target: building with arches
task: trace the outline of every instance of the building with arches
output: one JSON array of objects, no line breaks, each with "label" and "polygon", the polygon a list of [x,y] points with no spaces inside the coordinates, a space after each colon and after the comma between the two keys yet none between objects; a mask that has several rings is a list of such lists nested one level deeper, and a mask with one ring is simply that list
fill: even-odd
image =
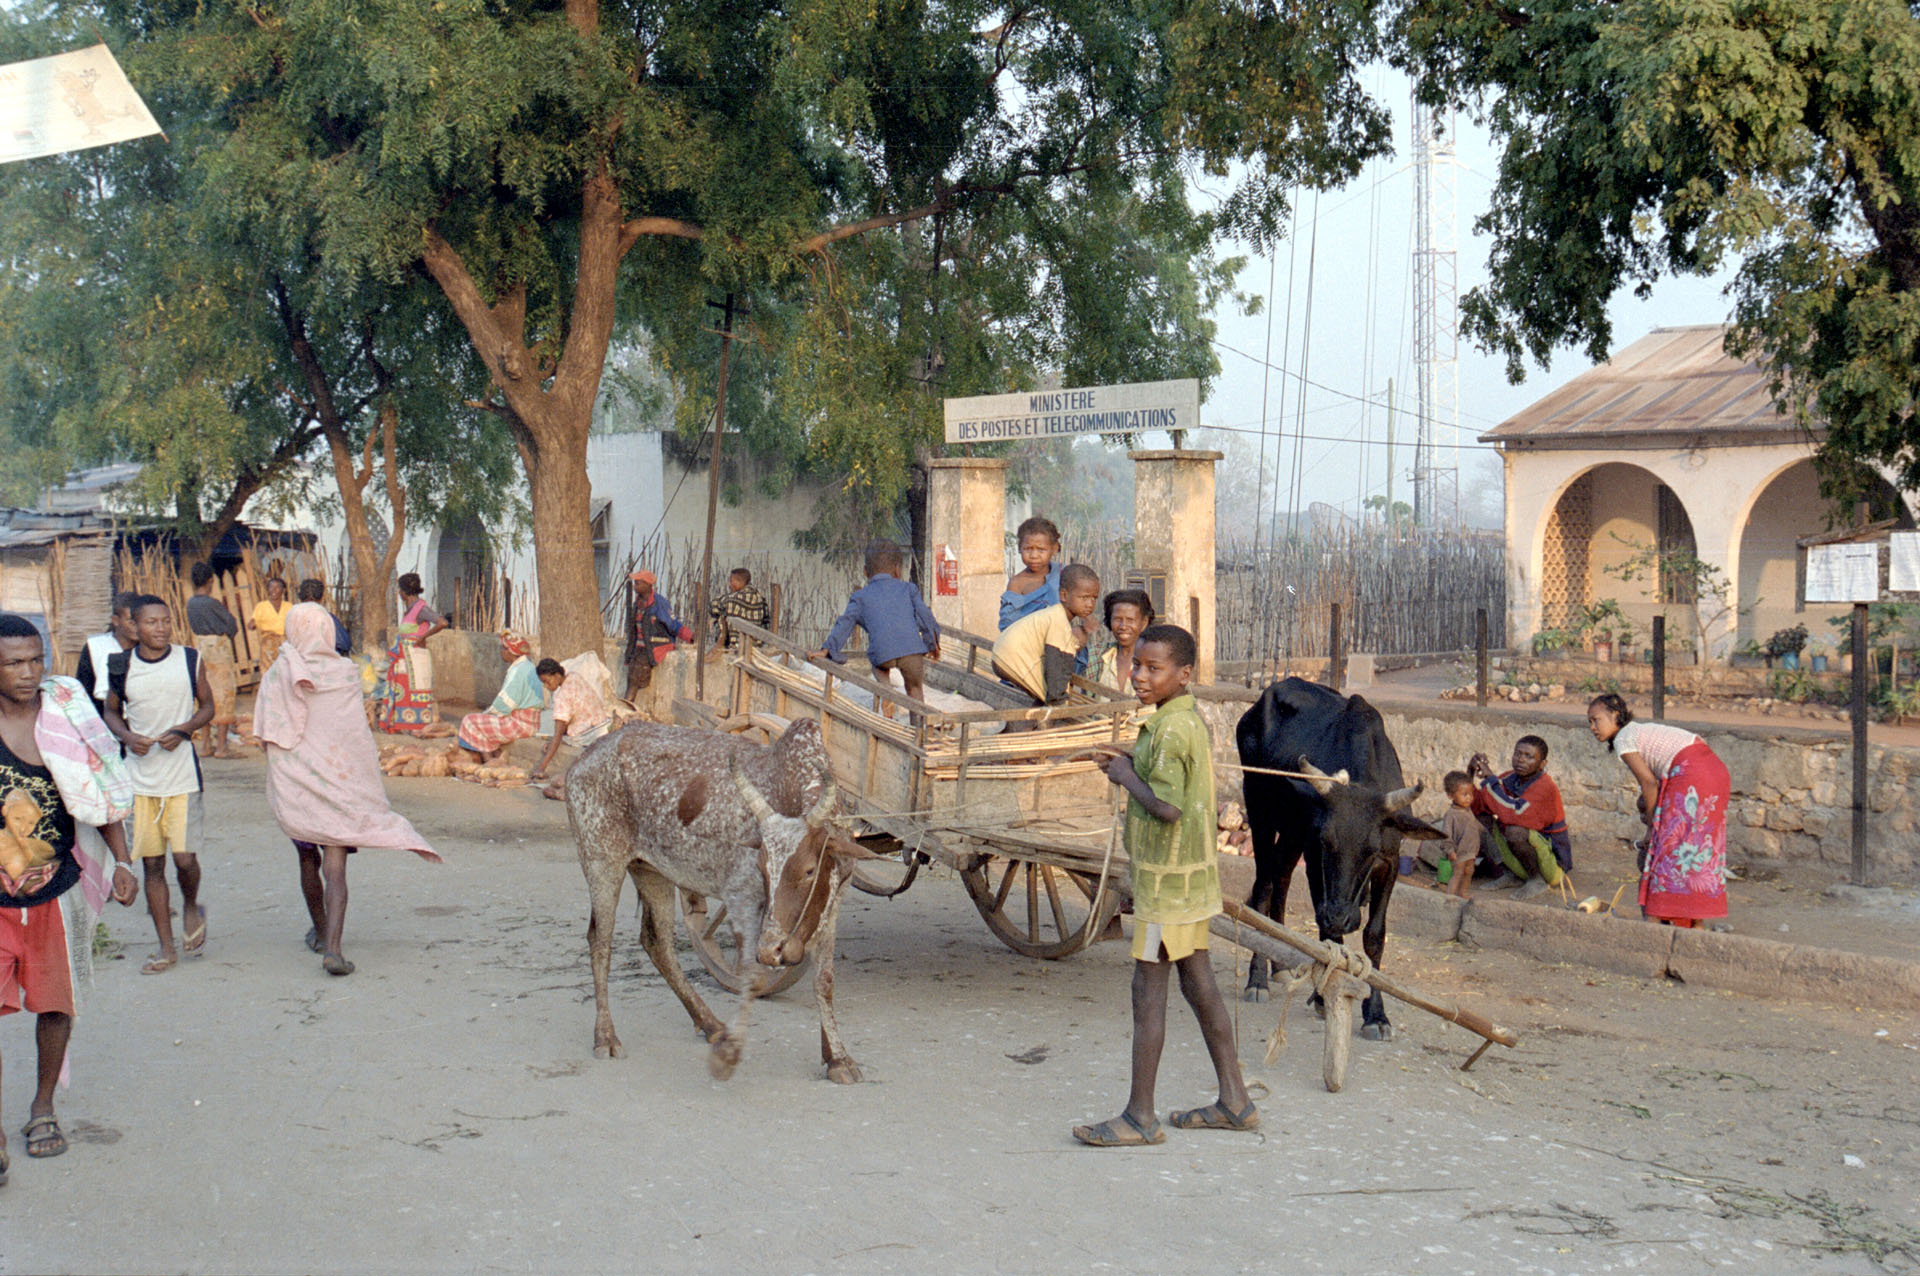
[{"label": "building with arches", "polygon": [[[1726,354],[1724,324],[1658,328],[1599,366],[1582,373],[1480,438],[1501,448],[1505,477],[1509,640],[1520,646],[1542,630],[1576,628],[1586,608],[1612,598],[1632,622],[1634,650],[1649,644],[1652,616],[1666,614],[1670,649],[1694,642],[1713,659],[1797,623],[1819,639],[1833,635],[1825,622],[1845,608],[1801,604],[1805,556],[1795,543],[1829,528],[1831,517],[1812,459],[1820,432],[1803,430],[1775,407],[1763,370]],[[1723,573],[1726,601],[1697,599],[1695,575],[1659,569],[1689,554]],[[1912,502],[1875,474],[1874,513],[1914,527]]]}]

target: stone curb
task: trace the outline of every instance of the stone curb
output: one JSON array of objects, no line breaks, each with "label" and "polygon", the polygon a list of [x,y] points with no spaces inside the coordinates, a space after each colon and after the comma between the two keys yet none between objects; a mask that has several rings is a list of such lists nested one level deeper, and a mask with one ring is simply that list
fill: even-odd
[{"label": "stone curb", "polygon": [[1835,1005],[1912,1011],[1920,1006],[1920,962],[1791,944],[1735,934],[1667,927],[1617,916],[1584,914],[1552,907],[1481,897],[1466,902],[1403,882],[1389,905],[1389,931],[1512,951],[1545,962],[1568,962],[1645,978],[1668,976],[1688,984],[1723,989],[1770,1000],[1807,1000]]}]

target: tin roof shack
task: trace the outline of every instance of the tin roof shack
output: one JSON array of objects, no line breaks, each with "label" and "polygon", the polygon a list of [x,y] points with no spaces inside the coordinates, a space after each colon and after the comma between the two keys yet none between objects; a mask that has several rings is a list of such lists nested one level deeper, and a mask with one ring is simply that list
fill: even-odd
[{"label": "tin roof shack", "polygon": [[51,513],[0,507],[0,609],[25,616],[37,626],[47,643],[49,671],[71,673],[87,637],[106,628],[110,609],[116,532],[98,518],[88,513]]},{"label": "tin roof shack", "polygon": [[[1579,630],[1589,608],[1611,599],[1633,627],[1626,651],[1648,646],[1653,615],[1666,614],[1670,649],[1695,641],[1709,658],[1723,659],[1737,647],[1803,622],[1816,634],[1832,633],[1824,621],[1843,609],[1802,602],[1804,555],[1797,543],[1829,526],[1830,506],[1821,496],[1812,457],[1822,431],[1805,431],[1774,407],[1763,370],[1725,354],[1723,324],[1656,329],[1480,437],[1500,447],[1506,469],[1505,527],[1510,641],[1520,645],[1544,630]],[[1915,526],[1910,501],[1876,473],[1875,512],[1903,529]],[[1693,562],[1719,569],[1716,575],[1681,569]]]}]

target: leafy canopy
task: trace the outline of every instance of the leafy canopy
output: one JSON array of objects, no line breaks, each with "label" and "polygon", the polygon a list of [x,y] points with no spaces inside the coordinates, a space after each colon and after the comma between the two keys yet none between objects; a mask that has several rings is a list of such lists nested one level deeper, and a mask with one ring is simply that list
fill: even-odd
[{"label": "leafy canopy", "polygon": [[1504,355],[1516,381],[1528,357],[1545,364],[1556,347],[1576,344],[1598,360],[1613,344],[1606,303],[1622,285],[1644,290],[1664,274],[1707,274],[1737,260],[1732,351],[1768,367],[1779,399],[1804,423],[1827,429],[1821,453],[1830,496],[1857,497],[1859,460],[1890,465],[1906,487],[1920,486],[1920,428],[1913,411],[1920,384],[1920,13],[1900,0],[1546,0],[1509,4],[1476,0],[1410,0],[1392,10],[1394,57],[1415,74],[1428,101],[1458,103],[1483,119],[1503,148],[1491,207],[1479,225],[1494,238],[1489,282],[1465,298],[1463,328]]}]

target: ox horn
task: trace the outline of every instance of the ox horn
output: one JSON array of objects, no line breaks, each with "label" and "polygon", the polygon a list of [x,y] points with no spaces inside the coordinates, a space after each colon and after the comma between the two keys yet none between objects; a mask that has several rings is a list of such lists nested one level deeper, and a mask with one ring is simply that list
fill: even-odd
[{"label": "ox horn", "polygon": [[1325,796],[1336,786],[1345,785],[1349,779],[1348,773],[1344,768],[1330,775],[1316,767],[1306,756],[1302,755],[1299,760],[1300,770],[1311,778],[1307,781],[1319,795]]},{"label": "ox horn", "polygon": [[775,813],[763,794],[754,786],[741,767],[738,755],[734,754],[730,759],[730,770],[733,781],[757,822],[764,822],[774,817]]},{"label": "ox horn", "polygon": [[807,828],[818,829],[828,821],[836,810],[838,801],[837,783],[830,779],[827,783],[821,795],[812,808],[808,810],[804,818]]},{"label": "ox horn", "polygon": [[1389,812],[1399,811],[1408,807],[1423,791],[1423,784],[1417,783],[1413,786],[1405,787],[1388,792],[1383,799],[1384,809]]}]

